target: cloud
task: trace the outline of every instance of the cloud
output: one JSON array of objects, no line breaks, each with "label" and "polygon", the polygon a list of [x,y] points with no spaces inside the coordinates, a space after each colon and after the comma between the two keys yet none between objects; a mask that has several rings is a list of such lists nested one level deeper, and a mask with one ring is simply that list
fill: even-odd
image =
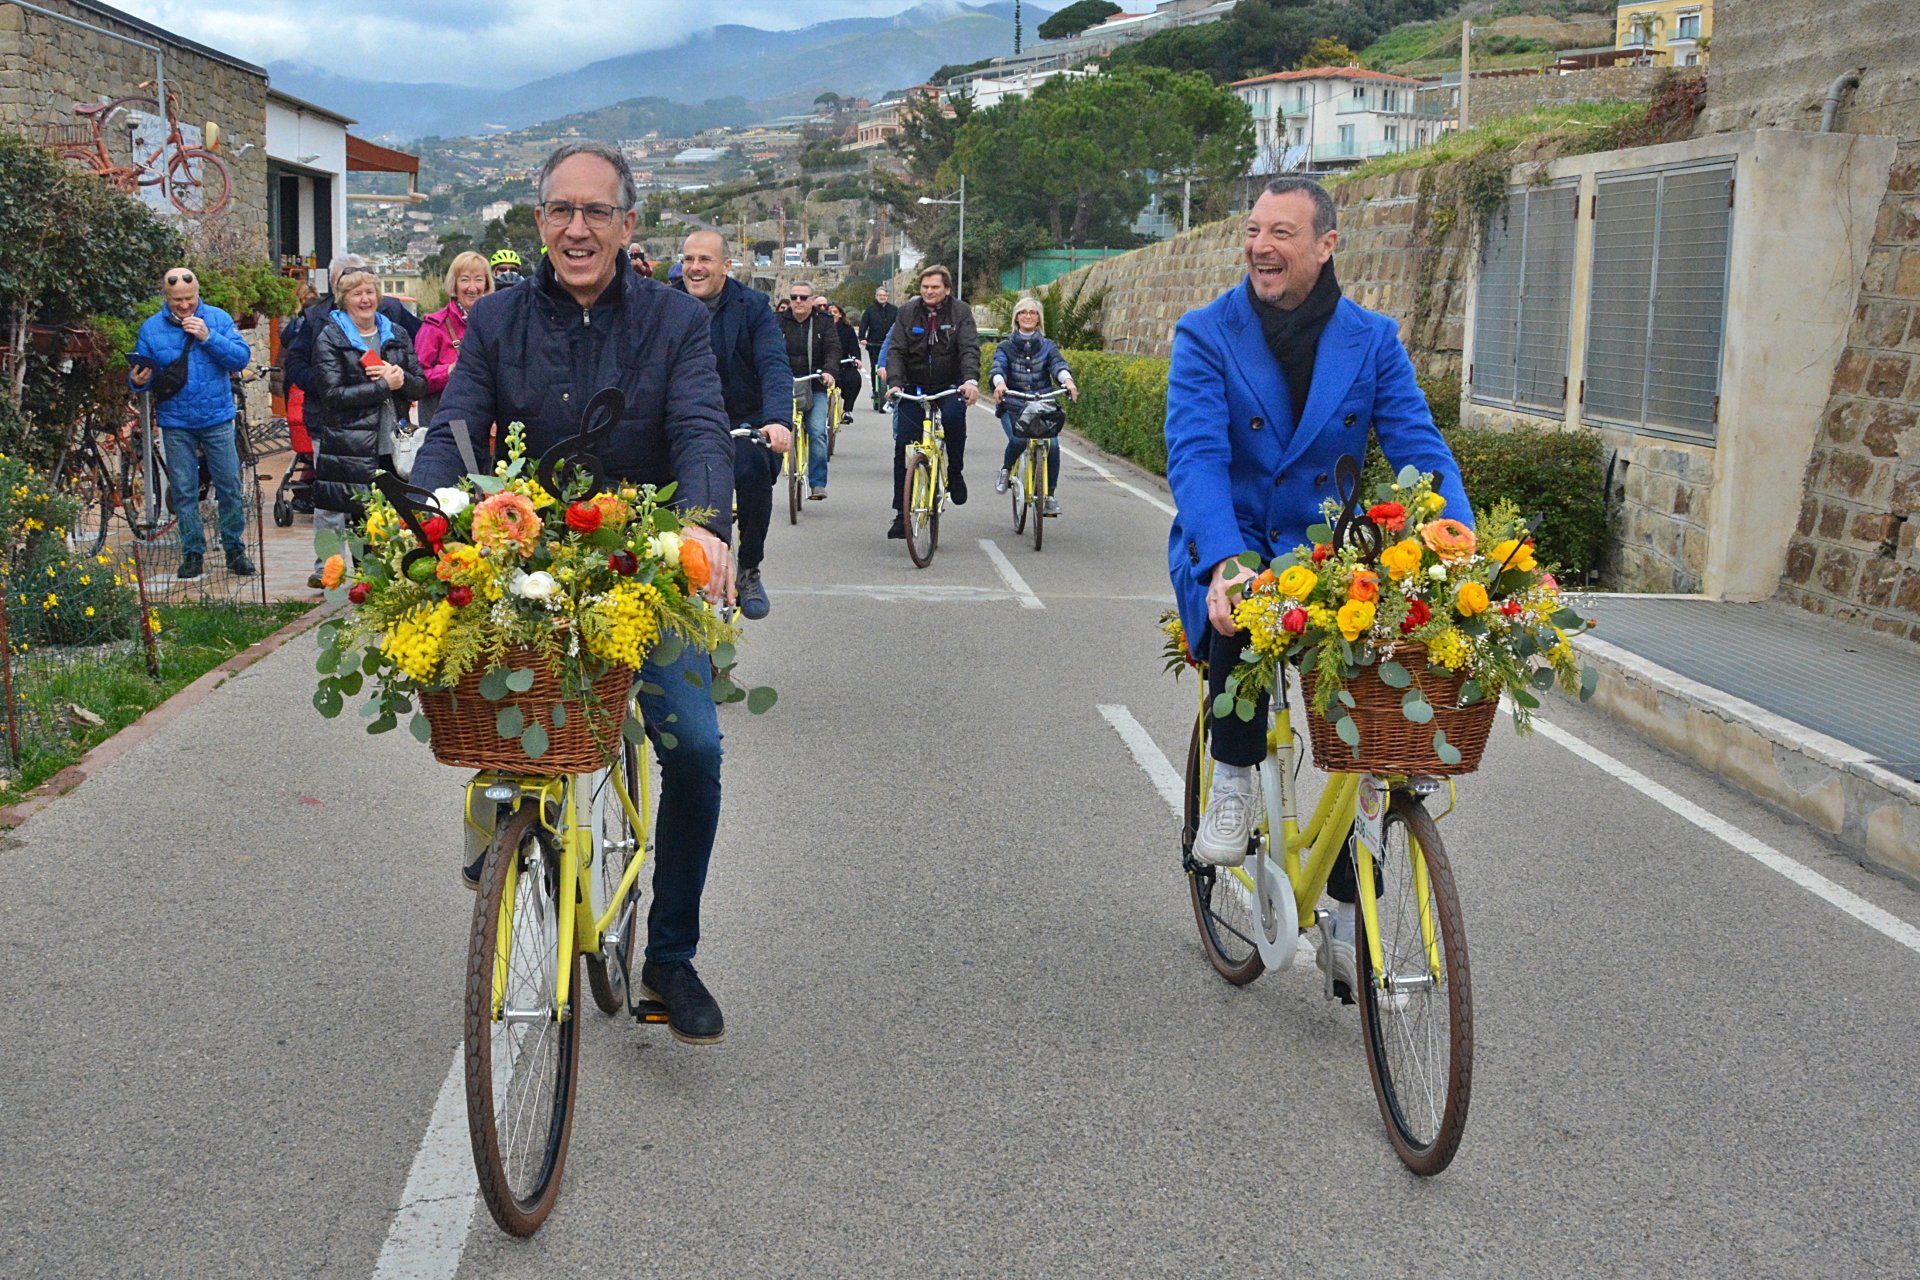
[{"label": "cloud", "polygon": [[436,82],[506,87],[624,54],[667,47],[722,18],[728,23],[780,30],[837,19],[898,13],[912,0],[816,0],[802,7],[780,0],[734,0],[721,15],[711,6],[678,0],[573,0],[561,6],[519,0],[413,0],[401,7],[375,6],[359,12],[336,4],[317,6],[309,0],[115,0],[118,7],[181,36],[255,63],[294,61],[357,78],[401,82]]}]

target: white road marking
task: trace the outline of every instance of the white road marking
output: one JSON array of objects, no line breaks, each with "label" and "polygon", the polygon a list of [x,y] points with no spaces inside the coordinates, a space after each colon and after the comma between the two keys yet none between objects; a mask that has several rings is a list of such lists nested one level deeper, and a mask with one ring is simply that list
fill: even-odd
[{"label": "white road marking", "polygon": [[1098,704],[1098,710],[1119,735],[1133,756],[1177,818],[1184,818],[1184,783],[1153,739],[1125,705]]},{"label": "white road marking", "polygon": [[1920,954],[1920,930],[1680,795],[1565,730],[1535,716],[1532,724],[1540,733],[1703,830],[1903,946]]},{"label": "white road marking", "polygon": [[905,603],[928,604],[963,602],[999,602],[1018,598],[1014,592],[1002,589],[962,585],[903,583],[899,584],[861,585],[852,584],[810,588],[802,587],[779,587],[780,595],[868,598],[886,603]]},{"label": "white road marking", "polygon": [[373,1272],[374,1280],[449,1280],[457,1274],[472,1220],[477,1189],[466,1117],[463,1054],[456,1051],[451,1069],[443,1083],[424,1136],[414,1160],[398,1208]]},{"label": "white road marking", "polygon": [[[1034,593],[993,539],[979,539],[979,545],[993,562],[1000,575],[1019,600],[1023,608],[1034,610],[1045,609],[1045,604]],[[1041,518],[1036,511],[1033,518]]]},{"label": "white road marking", "polygon": [[1065,455],[1075,461],[1089,467],[1109,483],[1136,496],[1169,516],[1177,514],[1175,507],[1157,496],[1127,481],[1121,479],[1110,469],[1093,458],[1063,445],[1062,450]]}]

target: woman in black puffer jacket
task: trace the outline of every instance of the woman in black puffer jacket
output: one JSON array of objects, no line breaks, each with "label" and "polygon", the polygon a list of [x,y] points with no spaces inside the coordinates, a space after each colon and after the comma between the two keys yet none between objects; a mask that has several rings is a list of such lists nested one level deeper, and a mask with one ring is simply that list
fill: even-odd
[{"label": "woman in black puffer jacket", "polygon": [[351,271],[336,282],[334,295],[340,306],[315,338],[312,377],[326,408],[324,424],[315,437],[315,528],[344,528],[349,516],[357,518],[377,470],[391,470],[395,431],[405,428],[409,403],[422,397],[427,389],[414,347],[405,330],[379,313],[380,290],[377,278],[365,271]]}]

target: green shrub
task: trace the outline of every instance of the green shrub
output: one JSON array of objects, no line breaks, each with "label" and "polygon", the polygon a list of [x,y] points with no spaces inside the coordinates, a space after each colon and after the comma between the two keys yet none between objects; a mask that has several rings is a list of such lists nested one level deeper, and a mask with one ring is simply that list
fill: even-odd
[{"label": "green shrub", "polygon": [[134,636],[140,614],[132,563],[111,551],[91,556],[70,549],[67,538],[79,513],[75,498],[49,489],[44,476],[12,455],[0,455],[0,527],[10,531],[4,567],[8,640],[16,653],[28,653],[45,646],[92,645]]}]

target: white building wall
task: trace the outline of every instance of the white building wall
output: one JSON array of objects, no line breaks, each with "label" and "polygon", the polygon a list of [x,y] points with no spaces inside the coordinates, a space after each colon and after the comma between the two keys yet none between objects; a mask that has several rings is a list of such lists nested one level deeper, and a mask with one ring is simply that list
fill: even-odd
[{"label": "white building wall", "polygon": [[[335,117],[307,110],[270,92],[267,103],[266,146],[268,159],[286,169],[311,171],[328,175],[332,180],[332,241],[336,254],[347,251],[346,188],[346,123]],[[300,234],[311,244],[312,227],[304,219]],[[303,195],[311,195],[311,181],[301,181]]]}]

